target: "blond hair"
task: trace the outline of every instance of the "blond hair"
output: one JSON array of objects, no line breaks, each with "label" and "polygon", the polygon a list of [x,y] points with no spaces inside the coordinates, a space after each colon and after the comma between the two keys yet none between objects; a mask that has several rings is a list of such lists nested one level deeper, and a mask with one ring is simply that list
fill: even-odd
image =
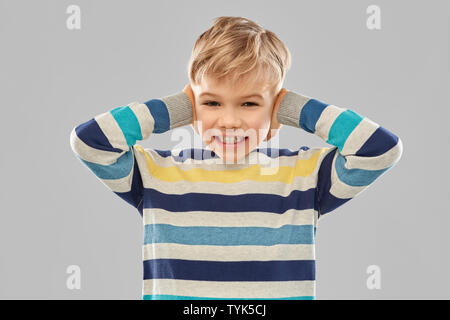
[{"label": "blond hair", "polygon": [[251,72],[256,72],[258,79],[264,79],[270,84],[279,89],[291,64],[291,55],[286,45],[272,32],[264,28],[255,22],[243,17],[222,16],[215,18],[213,26],[201,34],[194,44],[188,66],[188,75],[192,84],[198,85],[205,75],[212,76],[217,79],[229,78],[234,84]]}]

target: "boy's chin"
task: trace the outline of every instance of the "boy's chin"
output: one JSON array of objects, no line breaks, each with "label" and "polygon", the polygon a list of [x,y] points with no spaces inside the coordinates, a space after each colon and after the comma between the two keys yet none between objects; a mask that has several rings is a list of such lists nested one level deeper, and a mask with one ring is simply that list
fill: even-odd
[{"label": "boy's chin", "polygon": [[230,151],[222,151],[215,148],[214,148],[211,144],[206,146],[206,148],[214,152],[223,162],[228,163],[244,163],[245,161],[245,157],[249,154],[242,150],[243,151],[238,151],[234,152]]},{"label": "boy's chin", "polygon": [[247,154],[244,153],[240,154],[230,154],[228,153],[224,155],[219,154],[219,157],[226,163],[243,163],[246,161],[244,161]]}]

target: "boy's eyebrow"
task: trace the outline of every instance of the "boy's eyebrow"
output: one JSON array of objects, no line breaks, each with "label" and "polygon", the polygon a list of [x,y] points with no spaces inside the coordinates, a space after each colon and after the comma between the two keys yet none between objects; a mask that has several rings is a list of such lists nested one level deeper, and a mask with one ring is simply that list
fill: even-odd
[{"label": "boy's eyebrow", "polygon": [[[254,94],[250,94],[245,96],[239,97],[242,99],[244,98],[257,97],[261,99],[263,99],[263,98],[260,94],[256,93],[252,93]],[[204,92],[200,94],[199,97],[201,97],[205,95],[215,96],[216,97],[221,98],[220,96],[212,93],[206,92]]]}]

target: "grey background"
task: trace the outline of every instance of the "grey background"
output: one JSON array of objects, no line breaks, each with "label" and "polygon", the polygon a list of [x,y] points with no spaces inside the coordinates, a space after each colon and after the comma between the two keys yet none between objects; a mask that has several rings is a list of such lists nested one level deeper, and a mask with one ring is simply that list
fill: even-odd
[{"label": "grey background", "polygon": [[[142,221],[137,211],[110,191],[74,157],[68,141],[73,127],[101,113],[133,101],[146,101],[180,91],[188,81],[187,64],[193,44],[199,35],[212,25],[213,18],[228,15],[249,17],[274,32],[286,43],[292,53],[293,63],[283,87],[331,104],[352,109],[397,134],[403,140],[404,152],[400,162],[361,194],[320,221],[317,233],[317,299],[448,299],[449,269],[448,244],[450,239],[447,231],[450,220],[446,203],[448,176],[448,104],[450,41],[449,3],[445,1],[136,1],[2,1],[0,5],[0,78],[2,155],[0,159],[2,178],[0,198],[0,299],[141,299],[142,271],[141,259]],[[280,132],[280,146],[287,148],[330,146],[316,136],[301,130],[284,126]],[[138,142],[145,147],[168,149],[175,144],[169,132]],[[67,8],[71,3],[81,7],[81,30],[66,29]],[[371,3],[381,7],[381,30],[368,30],[366,9]],[[69,290],[66,286],[68,265],[78,265],[81,269],[81,290]],[[378,265],[381,270],[381,290],[369,290],[366,286],[368,265]]]}]

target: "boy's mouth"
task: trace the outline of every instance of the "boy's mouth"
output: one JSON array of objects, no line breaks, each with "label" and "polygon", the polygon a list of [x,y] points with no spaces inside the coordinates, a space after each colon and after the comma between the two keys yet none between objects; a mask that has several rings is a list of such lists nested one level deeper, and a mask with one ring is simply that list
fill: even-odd
[{"label": "boy's mouth", "polygon": [[230,137],[214,136],[214,141],[215,141],[225,147],[236,147],[244,143],[248,140],[248,136],[235,137]]}]

